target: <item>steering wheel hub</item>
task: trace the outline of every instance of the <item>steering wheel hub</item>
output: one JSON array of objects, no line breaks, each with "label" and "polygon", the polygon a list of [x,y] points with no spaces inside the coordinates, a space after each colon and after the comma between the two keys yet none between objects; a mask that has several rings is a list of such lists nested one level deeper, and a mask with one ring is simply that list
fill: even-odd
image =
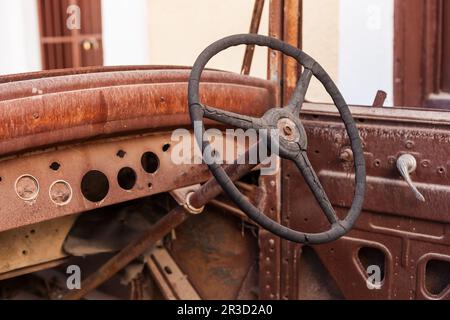
[{"label": "steering wheel hub", "polygon": [[307,146],[307,137],[306,132],[299,118],[295,116],[284,108],[271,108],[262,116],[263,122],[262,127],[275,130],[276,132],[276,137],[271,136],[277,140],[273,142],[278,143],[281,153],[292,154],[301,150],[306,150]]},{"label": "steering wheel hub", "polygon": [[294,122],[288,118],[280,118],[282,119],[278,120],[277,125],[279,132],[280,137],[290,142],[298,142],[300,138],[300,133],[296,126]]}]

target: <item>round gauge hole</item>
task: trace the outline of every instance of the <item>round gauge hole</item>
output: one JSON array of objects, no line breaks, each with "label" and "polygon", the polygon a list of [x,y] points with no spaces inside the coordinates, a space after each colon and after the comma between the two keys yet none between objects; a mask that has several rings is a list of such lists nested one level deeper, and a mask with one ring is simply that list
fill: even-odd
[{"label": "round gauge hole", "polygon": [[63,180],[58,180],[51,184],[49,191],[49,194],[51,201],[57,205],[62,206],[67,204],[71,201],[72,197],[72,189],[69,183]]},{"label": "round gauge hole", "polygon": [[91,170],[84,175],[81,184],[81,191],[84,197],[88,200],[92,202],[98,202],[104,199],[107,195],[109,191],[109,183],[108,179],[104,173],[100,171],[96,170]]},{"label": "round gauge hole", "polygon": [[141,160],[141,164],[145,172],[153,174],[154,173],[158,170],[159,166],[159,159],[157,155],[152,152],[146,152],[142,155]]},{"label": "round gauge hole", "polygon": [[117,177],[118,183],[121,188],[125,190],[130,190],[135,186],[137,178],[136,172],[131,168],[129,167],[125,167],[119,170]]},{"label": "round gauge hole", "polygon": [[28,201],[34,200],[38,195],[39,193],[39,184],[36,178],[30,175],[22,175],[16,180],[15,187],[16,194],[23,200]]}]

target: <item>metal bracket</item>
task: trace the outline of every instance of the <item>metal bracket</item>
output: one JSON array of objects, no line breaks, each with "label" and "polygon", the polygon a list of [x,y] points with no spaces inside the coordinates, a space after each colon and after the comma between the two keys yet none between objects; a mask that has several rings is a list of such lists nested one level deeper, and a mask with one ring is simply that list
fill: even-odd
[{"label": "metal bracket", "polygon": [[194,192],[200,188],[201,187],[200,183],[192,186],[176,189],[169,192],[173,198],[177,201],[177,203],[185,208],[185,210],[194,215],[195,215],[199,214],[203,212],[205,206],[199,207],[201,208],[196,208],[190,204],[190,198]]},{"label": "metal bracket", "polygon": [[146,263],[153,277],[165,298],[171,300],[181,299],[182,300],[200,300],[201,298],[186,276],[181,270],[166,249],[165,249],[160,242],[150,253],[150,254],[146,259]]}]

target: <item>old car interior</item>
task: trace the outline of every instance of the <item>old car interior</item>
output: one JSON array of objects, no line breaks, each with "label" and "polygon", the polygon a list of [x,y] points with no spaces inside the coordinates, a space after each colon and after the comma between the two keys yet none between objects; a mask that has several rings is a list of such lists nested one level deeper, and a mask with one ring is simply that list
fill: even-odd
[{"label": "old car interior", "polygon": [[[269,12],[268,37],[257,33],[264,1],[255,0],[249,32],[227,35],[198,49],[197,59],[187,66],[161,65],[102,66],[102,58],[94,53],[101,38],[82,42],[79,51],[69,53],[75,59],[67,65],[48,54],[44,60],[45,70],[0,76],[0,299],[25,299],[242,300],[450,300],[450,106],[444,95],[423,91],[414,99],[415,83],[400,65],[396,68],[408,79],[394,88],[398,93],[392,107],[385,107],[386,92],[374,91],[372,106],[348,105],[338,85],[314,56],[302,51],[301,0],[266,0]],[[263,175],[261,162],[249,164],[235,162],[223,165],[208,161],[175,163],[172,157],[177,147],[172,134],[178,128],[189,132],[190,149],[209,150],[211,141],[201,136],[207,128],[218,128],[225,137],[226,129],[274,129],[279,139],[274,171]],[[208,67],[209,59],[234,46],[245,46],[241,74]],[[268,51],[267,79],[249,76],[255,45]],[[305,98],[312,78],[324,87],[332,103],[312,102]],[[82,269],[81,283],[75,289],[67,287],[69,270]],[[413,44],[407,38],[396,52],[399,62]],[[43,39],[44,53],[59,39]],[[244,140],[242,147],[246,157],[254,146]],[[403,21],[408,19],[409,10],[398,4]],[[51,2],[39,1],[43,15]],[[81,36],[71,34],[71,42]],[[199,135],[193,128],[200,123]]]}]

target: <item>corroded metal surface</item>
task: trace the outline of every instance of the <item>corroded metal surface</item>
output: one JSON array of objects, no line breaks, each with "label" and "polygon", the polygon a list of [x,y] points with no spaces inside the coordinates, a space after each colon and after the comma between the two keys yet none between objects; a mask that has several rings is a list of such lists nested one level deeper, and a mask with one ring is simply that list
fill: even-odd
[{"label": "corroded metal surface", "polygon": [[[171,148],[164,152],[163,147],[171,144],[171,133],[161,133],[142,136],[132,136],[70,146],[65,148],[50,149],[45,152],[29,154],[16,158],[7,159],[1,162],[1,185],[0,202],[5,205],[0,206],[0,231],[11,229],[59,217],[89,210],[166,191],[191,184],[204,181],[210,176],[206,167],[199,165],[191,164],[175,165],[171,160]],[[118,173],[123,168],[129,168],[136,174],[136,180],[129,190],[122,188],[119,183]],[[158,162],[155,167],[155,172],[147,172],[142,164],[143,155],[149,152],[153,153]],[[55,198],[60,200],[60,194],[54,189],[55,183],[62,181],[73,191],[70,197],[63,196],[64,202],[55,202]],[[94,171],[98,173],[86,181],[95,184],[84,190],[83,181],[87,173]],[[33,192],[34,184],[29,185],[17,184],[25,176],[28,182],[38,181],[40,189]],[[20,196],[21,193],[34,196],[26,199]],[[104,177],[106,183],[98,183],[100,177]],[[58,169],[50,167],[55,163],[59,165]],[[119,150],[125,152],[121,158]],[[33,177],[37,180],[30,180],[29,176]],[[167,179],[168,175],[174,178]],[[23,188],[29,191],[24,193]]]},{"label": "corroded metal surface", "polygon": [[[82,298],[86,294],[112,277],[119,271],[151,247],[174,229],[183,223],[191,214],[182,206],[178,205],[156,222],[151,228],[144,232],[134,241],[128,245],[111,258],[95,272],[83,281],[82,285],[80,290],[72,291],[67,293],[64,298],[70,300],[74,300]],[[210,179],[191,195],[191,205],[197,208],[204,206],[209,200],[214,198],[221,193],[218,182],[213,178]],[[226,166],[226,172],[232,180],[237,180],[241,178],[250,171],[253,165],[242,165],[233,164]]]},{"label": "corroded metal surface", "polygon": [[[280,299],[281,257],[281,246],[282,240],[266,231],[262,229],[258,234],[260,251],[259,254],[259,286],[260,290],[259,295],[259,299]],[[266,197],[265,201],[260,202],[259,209],[266,214],[276,222],[281,222],[280,170],[278,169],[274,175],[270,176],[262,176],[260,180],[262,192],[262,197]],[[280,84],[277,88],[275,96],[276,100],[276,105],[280,106],[282,103],[283,63],[283,56],[281,52],[269,49],[268,79]],[[283,1],[279,0],[271,0],[269,3],[269,35],[274,38],[283,39]],[[273,208],[276,210],[270,210],[270,204],[279,204]]]},{"label": "corroded metal surface", "polygon": [[[46,72],[1,78],[0,90],[1,117],[8,119],[0,131],[0,154],[3,155],[0,185],[3,191],[0,196],[0,203],[5,203],[0,212],[0,231],[7,230],[42,222],[146,196],[205,181],[210,176],[205,166],[193,165],[175,165],[170,158],[172,147],[168,129],[187,126],[186,82],[189,70],[181,68],[156,68],[112,68]],[[275,85],[269,81],[259,80],[223,72],[207,71],[204,77],[205,82],[200,91],[208,103],[237,112],[259,116],[269,107],[275,105]],[[236,295],[248,294],[239,281],[245,281],[245,288],[252,286],[248,279],[256,279],[248,269],[254,264],[256,238],[251,241],[243,239],[243,247],[254,246],[241,254],[249,259],[247,265],[238,260],[241,272],[232,287]],[[187,217],[183,210],[160,222],[148,241],[156,241]],[[193,201],[193,205],[206,202],[212,193],[217,194],[221,189],[208,183]],[[113,275],[128,260],[123,258],[137,252],[133,246],[132,253],[127,252],[109,264]],[[145,154],[152,152],[156,158],[157,167],[150,171],[142,161]],[[135,181],[120,181],[120,173],[124,169],[133,173]],[[249,170],[250,166],[240,166],[233,174],[241,175]],[[96,187],[83,184],[88,174],[94,173],[92,182]],[[237,237],[228,230],[225,234],[231,235],[231,241]],[[92,277],[93,281],[93,288],[100,278]],[[144,249],[144,241],[138,244]],[[53,257],[44,256],[45,261]]]},{"label": "corroded metal surface", "polygon": [[[159,69],[105,72],[100,72],[39,78],[35,75],[29,75],[31,79],[0,84],[0,120],[4,124],[0,130],[0,154],[4,155],[32,149],[84,139],[148,130],[155,130],[188,124],[186,89],[189,70],[183,69]],[[202,88],[202,94],[208,104],[251,115],[261,115],[267,107],[274,105],[273,92],[275,86],[268,81],[223,72],[207,71],[203,77],[205,84]]]},{"label": "corroded metal surface", "polygon": [[[92,209],[165,191],[203,181],[209,176],[205,168],[197,165],[175,165],[170,158],[170,150],[162,150],[166,147],[170,148],[170,133],[139,136],[129,134],[136,132],[161,131],[188,125],[186,90],[189,69],[173,67],[166,68],[162,67],[144,68],[137,67],[117,68],[90,68],[73,71],[56,71],[28,74],[2,78],[4,83],[0,85],[0,119],[4,125],[0,130],[0,155],[24,153],[18,157],[5,157],[1,162],[0,181],[3,191],[0,195],[0,203],[9,203],[0,208],[0,231]],[[274,84],[268,81],[217,71],[206,71],[204,77],[205,84],[201,90],[202,96],[210,104],[243,113],[261,115],[266,109],[274,104]],[[86,173],[93,170],[104,175],[105,185],[104,195],[96,195],[93,200],[83,195],[81,184]],[[157,157],[159,166],[155,172],[146,172],[141,162],[145,152],[153,152]],[[136,174],[136,182],[129,188],[121,188],[118,173],[122,168]],[[51,146],[43,152],[24,152]],[[128,135],[128,138],[109,138],[109,136]],[[96,142],[74,143],[96,138]],[[166,179],[170,175],[175,179]]]},{"label": "corroded metal surface", "polygon": [[67,256],[62,249],[62,245],[77,216],[73,215],[43,222],[39,224],[31,225],[0,233],[0,280],[9,277],[8,272],[16,270],[16,275],[24,268],[34,265],[44,264],[56,260],[64,258]]},{"label": "corroded metal surface", "polygon": [[[258,255],[257,240],[250,228],[246,228],[244,224],[237,219],[230,218],[228,214],[207,206],[205,212],[197,216],[193,216],[175,231],[176,238],[171,243],[171,252],[180,267],[188,276],[192,284],[203,299],[236,299],[239,293],[239,289],[244,282],[247,274],[252,265],[256,262]],[[257,283],[253,283],[254,297],[258,296]]]},{"label": "corroded metal surface", "polygon": [[[345,298],[360,299],[450,299],[450,287],[448,281],[450,261],[450,200],[449,193],[450,177],[448,173],[450,148],[450,113],[401,109],[352,107],[352,114],[360,120],[358,126],[363,143],[367,167],[367,194],[362,213],[354,229],[345,237],[331,244],[313,247],[333,280]],[[348,146],[348,139],[333,107],[322,105],[306,105],[302,115],[310,143],[313,148],[310,153],[311,160],[333,204],[338,210],[338,214],[345,213],[350,203],[354,189],[351,158],[341,158],[342,153]],[[313,197],[291,163],[285,162],[283,166],[283,221],[289,221],[292,227],[318,231],[326,227],[326,221],[317,219],[320,210],[314,202]],[[396,169],[396,158],[405,153],[414,154],[419,166],[412,176],[414,182],[427,199],[425,203],[418,201]],[[368,265],[379,265],[384,271],[384,279],[380,289],[369,290],[366,283]],[[292,261],[282,272],[294,279],[298,276],[298,263],[301,258],[300,247],[296,246],[286,258]],[[298,282],[291,282],[288,298],[297,298]]]},{"label": "corroded metal surface", "polygon": [[[280,248],[282,240],[268,231],[260,228],[259,233],[259,244],[260,248],[259,259],[259,263],[260,299],[279,299],[280,285],[280,280],[281,262],[281,252]],[[278,162],[276,172],[272,175],[267,175],[260,178],[261,195],[260,195],[258,208],[269,217],[275,221],[280,221],[281,212],[281,204],[280,185],[279,181],[280,175],[280,162]]]},{"label": "corroded metal surface", "polygon": [[152,250],[146,259],[146,263],[165,299],[172,300],[178,299],[185,300],[200,300],[201,298],[196,291],[190,282],[188,277],[179,267],[168,252],[160,242]]},{"label": "corroded metal surface", "polygon": [[57,69],[24,73],[5,75],[0,76],[0,83],[8,83],[13,82],[30,80],[69,75],[75,75],[93,73],[113,72],[118,71],[152,70],[159,70],[163,69],[167,70],[176,69],[188,69],[188,67],[178,66],[156,65],[133,65],[129,66],[105,66],[85,67],[70,69]]}]

